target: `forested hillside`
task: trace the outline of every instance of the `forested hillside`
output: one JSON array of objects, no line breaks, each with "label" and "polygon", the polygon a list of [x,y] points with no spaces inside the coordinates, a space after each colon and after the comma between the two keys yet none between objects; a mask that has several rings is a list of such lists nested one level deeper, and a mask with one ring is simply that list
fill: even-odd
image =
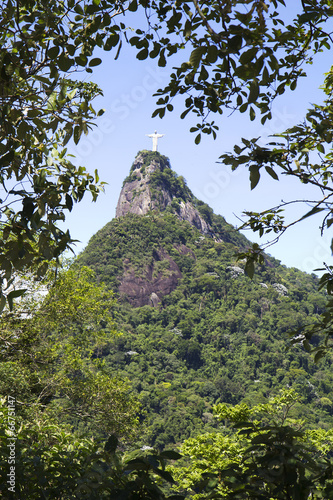
[{"label": "forested hillside", "polygon": [[[58,499],[173,500],[214,498],[307,499],[313,494],[316,499],[332,498],[333,393],[332,356],[330,351],[315,365],[312,353],[307,353],[297,330],[312,323],[318,324],[325,309],[326,295],[318,290],[318,279],[294,269],[289,269],[267,254],[251,280],[245,271],[246,262],[241,258],[250,242],[206,205],[195,198],[183,179],[172,171],[168,160],[155,152],[142,151],[137,157],[121,192],[116,218],[94,235],[84,252],[68,267],[64,266],[55,280],[51,274],[41,290],[30,274],[21,277],[30,294],[1,316],[0,389],[0,494],[7,500],[50,498]],[[319,332],[311,337],[314,344],[319,343]],[[291,347],[289,341],[292,330],[296,344]]]},{"label": "forested hillside", "polygon": [[[92,238],[84,252],[79,256],[76,265],[87,265],[95,270],[98,279],[116,292],[119,299],[117,307],[117,322],[124,335],[115,339],[102,351],[110,373],[128,377],[142,404],[144,430],[136,444],[158,446],[161,450],[165,445],[179,443],[185,438],[217,427],[211,409],[216,402],[257,404],[276,394],[280,388],[295,388],[306,405],[308,423],[313,426],[331,427],[333,410],[332,359],[329,355],[317,365],[300,344],[287,349],[290,332],[315,321],[324,310],[325,296],[317,291],[318,279],[295,269],[288,269],[269,255],[252,280],[244,273],[244,262],[237,260],[237,254],[245,249],[249,242],[206,205],[195,199],[182,178],[178,178],[158,153],[141,152],[142,162],[133,169],[127,181],[127,192],[131,192],[131,183],[136,183],[136,192],[132,200],[134,204],[142,194],[137,194],[137,179],[132,174],[144,170],[142,184],[145,192],[153,187],[153,199],[164,201],[140,216],[133,212],[133,204],[128,213],[111,221]],[[204,234],[188,221],[180,219],[179,205],[190,202],[207,224],[209,231]],[[304,405],[295,405],[294,416],[304,417]],[[154,162],[163,166],[150,173],[148,166]],[[158,197],[158,188],[165,193]]]}]

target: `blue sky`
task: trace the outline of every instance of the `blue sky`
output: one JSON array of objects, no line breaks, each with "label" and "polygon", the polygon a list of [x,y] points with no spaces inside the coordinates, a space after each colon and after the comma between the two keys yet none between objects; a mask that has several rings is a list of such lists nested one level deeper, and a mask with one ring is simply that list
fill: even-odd
[{"label": "blue sky", "polygon": [[[182,102],[180,98],[175,101],[175,111],[160,119],[150,117],[155,108],[154,91],[168,82],[169,68],[158,68],[156,60],[138,61],[132,48],[125,46],[116,62],[112,52],[99,54],[103,61],[87,78],[97,83],[103,89],[104,97],[96,100],[96,109],[105,108],[105,113],[98,121],[98,126],[76,146],[70,145],[70,152],[76,156],[76,162],[84,166],[92,173],[97,167],[101,179],[107,182],[105,194],[101,194],[96,203],[92,203],[89,195],[79,204],[75,206],[66,223],[74,239],[81,240],[76,246],[77,253],[82,250],[93,234],[113,218],[123,180],[127,175],[138,151],[152,148],[152,141],[146,135],[156,130],[165,135],[159,142],[158,149],[160,153],[169,157],[173,170],[184,176],[189,187],[197,197],[210,205],[216,213],[223,215],[229,223],[240,225],[239,218],[244,210],[262,210],[280,202],[301,198],[311,198],[311,190],[291,179],[282,179],[279,183],[264,175],[257,188],[251,192],[247,171],[239,169],[233,174],[228,167],[217,163],[220,154],[233,149],[233,145],[240,142],[241,137],[250,138],[258,136],[267,137],[273,133],[281,131],[303,119],[306,110],[312,102],[320,102],[324,97],[319,88],[323,81],[323,74],[330,66],[327,53],[319,56],[316,64],[307,68],[309,76],[300,81],[296,90],[285,94],[273,104],[273,119],[262,127],[258,122],[250,122],[245,114],[225,115],[215,120],[220,128],[217,140],[205,136],[198,146],[194,144],[194,135],[188,131],[196,122],[195,117],[181,120]],[[330,263],[330,232],[321,238],[319,229],[320,221],[319,217],[304,221],[284,235],[279,243],[269,249],[269,253],[282,261],[284,265],[297,267],[309,273],[324,262]],[[294,207],[292,216],[302,215],[307,210]],[[249,230],[246,235],[251,241],[260,241]]]}]

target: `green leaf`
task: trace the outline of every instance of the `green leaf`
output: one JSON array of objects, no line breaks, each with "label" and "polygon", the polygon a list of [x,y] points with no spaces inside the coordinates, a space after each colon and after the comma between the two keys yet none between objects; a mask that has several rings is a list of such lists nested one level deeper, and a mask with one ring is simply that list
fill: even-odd
[{"label": "green leaf", "polygon": [[74,10],[77,14],[84,15],[84,12],[82,6],[81,7],[80,3],[76,3],[74,9]]},{"label": "green leaf", "polygon": [[249,168],[250,174],[250,178],[251,190],[253,190],[257,185],[260,179],[260,174],[259,169],[261,168],[257,165],[253,165]]},{"label": "green leaf", "polygon": [[73,205],[73,200],[71,196],[70,196],[67,192],[65,196],[66,202],[66,206],[69,211],[72,211]]},{"label": "green leaf", "polygon": [[196,136],[195,140],[195,144],[196,144],[198,145],[201,141],[201,135],[200,133]]},{"label": "green leaf", "polygon": [[253,103],[257,101],[259,95],[260,89],[258,82],[258,80],[253,80],[250,84],[248,100],[249,103]]},{"label": "green leaf", "polygon": [[73,60],[68,57],[65,53],[62,53],[58,59],[58,66],[60,70],[66,72],[71,68],[73,64]]},{"label": "green leaf", "polygon": [[102,62],[103,61],[99,58],[93,58],[93,59],[89,61],[89,66],[92,67],[100,65]]},{"label": "green leaf", "polygon": [[9,297],[12,299],[16,299],[18,297],[22,297],[20,296],[24,295],[27,290],[26,288],[22,288],[19,290],[13,290],[7,295],[7,299]]},{"label": "green leaf", "polygon": [[269,73],[267,67],[265,66],[262,73],[262,83],[263,85],[267,85],[269,81]]},{"label": "green leaf", "polygon": [[205,67],[205,66],[202,65],[200,73],[200,80],[204,80],[204,81],[208,79],[209,75]]},{"label": "green leaf", "polygon": [[143,49],[137,53],[136,58],[140,60],[144,60],[148,58],[149,54],[149,52],[147,48],[145,48]]},{"label": "green leaf", "polygon": [[166,65],[166,59],[164,53],[164,51],[161,51],[160,56],[159,54],[158,65],[160,67],[165,67]]},{"label": "green leaf", "polygon": [[30,131],[31,129],[28,123],[24,120],[22,120],[18,128],[17,129],[17,134],[19,138],[20,139],[25,140],[25,139]]},{"label": "green leaf", "polygon": [[74,129],[74,143],[77,144],[78,144],[79,141],[82,133],[82,129],[78,126],[75,126]]},{"label": "green leaf", "polygon": [[293,92],[296,88],[297,84],[297,80],[296,79],[292,81],[290,85],[290,88]]},{"label": "green leaf", "polygon": [[254,263],[252,259],[247,259],[244,270],[247,275],[248,276],[252,279],[254,275],[255,268]]},{"label": "green leaf", "polygon": [[213,64],[217,61],[218,57],[218,50],[216,46],[214,45],[210,45],[208,48],[206,58],[209,63]]},{"label": "green leaf", "polygon": [[279,62],[274,55],[271,55],[268,61],[269,64],[272,70],[274,70],[279,71],[280,67]]},{"label": "green leaf", "polygon": [[185,110],[185,111],[181,113],[180,118],[183,119],[187,116],[187,114],[191,111],[192,107],[189,107],[189,108]]},{"label": "green leaf", "polygon": [[10,150],[0,158],[0,165],[5,166],[12,161],[15,156],[15,154],[14,150]]},{"label": "green leaf", "polygon": [[2,312],[6,304],[6,298],[5,296],[1,294],[0,301],[0,313]]},{"label": "green leaf", "polygon": [[114,454],[118,446],[118,440],[116,436],[115,435],[111,435],[108,439],[106,443],[105,444],[105,448],[104,446],[105,451],[111,454]]},{"label": "green leaf", "polygon": [[116,55],[114,59],[115,60],[117,60],[119,56],[122,45],[122,40],[120,40],[117,51]]},{"label": "green leaf", "polygon": [[[83,67],[87,65],[88,61],[88,60],[87,56],[82,53],[79,56],[75,57],[75,62],[79,65]],[[89,68],[87,68],[88,73],[93,71]]]},{"label": "green leaf", "polygon": [[160,109],[161,108],[157,108],[156,111],[155,109],[151,116],[153,118],[159,115]]},{"label": "green leaf", "polygon": [[21,289],[17,290],[14,290],[10,292],[7,296],[7,299],[10,310],[11,312],[13,309],[13,299],[21,296],[28,290],[26,289]]},{"label": "green leaf", "polygon": [[35,75],[34,78],[34,79],[43,83],[47,85],[48,87],[50,84],[50,80],[47,78],[39,75]]},{"label": "green leaf", "polygon": [[48,269],[48,262],[45,262],[37,268],[37,275],[39,278],[43,277],[46,273]]},{"label": "green leaf", "polygon": [[197,68],[199,65],[202,57],[206,50],[204,47],[197,47],[191,53],[189,61],[192,67]]},{"label": "green leaf", "polygon": [[158,469],[154,469],[154,472],[160,476],[161,477],[168,482],[172,484],[175,483],[175,482],[172,476],[169,471]]},{"label": "green leaf", "polygon": [[72,100],[75,96],[77,92],[77,89],[74,88],[74,89],[67,93],[67,96],[69,100]]},{"label": "green leaf", "polygon": [[160,457],[163,458],[173,460],[177,460],[183,457],[182,456],[182,455],[175,451],[171,450],[166,450],[160,453]]},{"label": "green leaf", "polygon": [[118,33],[114,33],[109,36],[104,45],[104,50],[108,51],[110,50],[117,45],[119,41],[119,37]]},{"label": "green leaf", "polygon": [[47,109],[53,110],[56,109],[57,98],[57,94],[54,90],[54,92],[52,92],[47,102]]},{"label": "green leaf", "polygon": [[55,59],[58,55],[60,50],[59,46],[54,46],[50,48],[49,48],[47,52],[47,54],[48,58],[53,59]]},{"label": "green leaf", "polygon": [[242,65],[244,65],[252,61],[256,55],[258,51],[258,47],[253,47],[248,50],[242,53],[239,59],[239,63]]},{"label": "green leaf", "polygon": [[138,7],[138,5],[137,0],[132,0],[129,5],[128,8],[129,11],[133,12],[137,11]]},{"label": "green leaf", "polygon": [[266,166],[265,169],[272,178],[276,180],[279,180],[279,178],[275,171],[274,171],[272,167]]},{"label": "green leaf", "polygon": [[33,118],[39,116],[41,113],[41,111],[37,109],[30,109],[27,114],[27,115],[29,118]]},{"label": "green leaf", "polygon": [[237,52],[241,49],[243,41],[243,37],[240,35],[235,35],[229,40],[228,44],[231,51]]},{"label": "green leaf", "polygon": [[315,213],[319,213],[324,210],[324,208],[316,207],[314,207],[302,217],[301,217],[300,221],[301,220],[305,219],[311,216],[317,214]]},{"label": "green leaf", "polygon": [[139,470],[147,470],[147,461],[139,457],[138,457],[127,462],[126,466],[125,466],[124,470],[128,471]]},{"label": "green leaf", "polygon": [[319,15],[320,15],[318,11],[314,10],[311,12],[312,11],[305,12],[305,13],[298,16],[298,20],[301,24],[305,24],[309,22],[310,21],[315,21],[317,20]]},{"label": "green leaf", "polygon": [[314,357],[314,361],[316,364],[324,357],[325,353],[321,350],[317,351]]},{"label": "green leaf", "polygon": [[323,143],[322,145],[321,143],[317,145],[317,149],[320,153],[325,154],[325,149],[323,145]]}]

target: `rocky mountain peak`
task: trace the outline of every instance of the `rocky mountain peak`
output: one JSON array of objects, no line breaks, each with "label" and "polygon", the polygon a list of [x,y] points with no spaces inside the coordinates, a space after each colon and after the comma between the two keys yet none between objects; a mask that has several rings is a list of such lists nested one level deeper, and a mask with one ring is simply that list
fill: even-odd
[{"label": "rocky mountain peak", "polygon": [[169,159],[156,151],[150,151],[144,150],[139,152],[131,168],[129,176],[125,179],[123,185],[119,198],[116,210],[116,217],[120,217],[124,216],[128,213],[132,213],[138,215],[144,215],[151,211],[167,212],[176,214],[179,219],[187,221],[204,234],[209,234],[213,231],[210,226],[204,219],[194,205],[195,199],[191,191],[187,186],[184,178],[178,175],[171,169]]}]

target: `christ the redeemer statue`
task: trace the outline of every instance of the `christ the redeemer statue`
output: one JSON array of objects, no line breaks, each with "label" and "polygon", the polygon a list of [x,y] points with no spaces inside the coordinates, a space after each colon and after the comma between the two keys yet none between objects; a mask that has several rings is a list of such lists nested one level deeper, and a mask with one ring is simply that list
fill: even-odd
[{"label": "christ the redeemer statue", "polygon": [[164,136],[164,134],[158,134],[156,130],[155,131],[153,134],[146,134],[148,137],[152,138],[153,142],[153,147],[152,151],[157,151],[157,146],[158,138],[160,138]]}]

